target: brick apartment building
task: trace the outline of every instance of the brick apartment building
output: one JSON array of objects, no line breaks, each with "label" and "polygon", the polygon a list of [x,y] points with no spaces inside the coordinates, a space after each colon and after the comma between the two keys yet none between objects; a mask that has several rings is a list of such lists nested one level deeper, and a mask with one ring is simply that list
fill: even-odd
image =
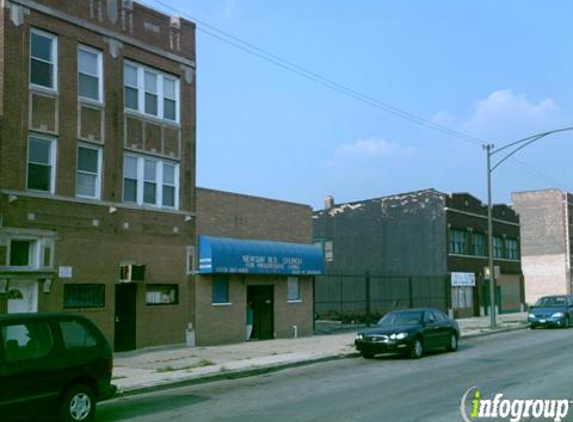
[{"label": "brick apartment building", "polygon": [[558,294],[571,294],[573,290],[573,274],[572,270],[573,254],[573,194],[556,189],[547,189],[538,191],[518,192],[512,194],[513,207],[519,212],[521,221],[521,235],[522,265],[525,278],[526,296],[527,303],[531,305],[535,303],[540,296]]},{"label": "brick apartment building", "polygon": [[84,314],[98,322],[117,351],[162,344],[184,342],[186,326],[193,316],[190,259],[195,241],[195,24],[165,15],[128,0],[6,0],[0,11],[0,312],[67,311]]},{"label": "brick apartment building", "polygon": [[314,275],[323,273],[324,263],[321,249],[312,244],[312,209],[306,205],[213,190],[197,188],[197,232],[199,236],[198,265],[194,286],[195,309],[194,320],[197,345],[219,344],[245,341],[245,330],[247,319],[247,304],[251,303],[254,315],[252,339],[289,338],[313,334],[313,291]]},{"label": "brick apartment building", "polygon": [[[488,293],[484,270],[487,265],[487,208],[475,197],[463,193],[445,194],[432,189],[337,205],[331,196],[327,198],[325,209],[314,212],[313,236],[315,242],[323,245],[326,261],[325,277],[317,279],[315,295],[317,312],[326,314],[330,312],[359,314],[364,311],[368,301],[369,311],[376,315],[394,307],[433,306],[452,311],[457,318],[484,314],[489,306]],[[497,304],[501,303],[501,311],[519,310],[523,302],[522,278],[519,253],[519,218],[511,208],[505,205],[495,205],[493,210],[494,224],[494,250],[495,266],[499,268],[496,280],[498,285]],[[366,299],[364,281],[367,273],[369,299]]]}]

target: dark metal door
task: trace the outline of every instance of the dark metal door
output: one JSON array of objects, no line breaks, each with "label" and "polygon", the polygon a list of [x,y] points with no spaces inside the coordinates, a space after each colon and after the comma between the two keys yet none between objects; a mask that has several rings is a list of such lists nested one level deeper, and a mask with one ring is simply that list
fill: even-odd
[{"label": "dark metal door", "polygon": [[131,283],[116,284],[115,297],[115,322],[114,349],[116,352],[134,350],[136,347],[136,306],[137,284]]},{"label": "dark metal door", "polygon": [[273,302],[274,290],[272,285],[263,285],[261,286],[249,286],[247,291],[248,301],[253,303],[253,332],[250,338],[262,340],[274,338],[274,304]]}]

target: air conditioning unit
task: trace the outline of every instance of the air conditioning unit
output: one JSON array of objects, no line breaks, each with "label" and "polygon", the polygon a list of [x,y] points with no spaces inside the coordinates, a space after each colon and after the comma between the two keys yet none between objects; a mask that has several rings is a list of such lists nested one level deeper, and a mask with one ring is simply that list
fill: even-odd
[{"label": "air conditioning unit", "polygon": [[145,273],[146,265],[121,265],[120,268],[120,273],[119,278],[120,282],[144,281],[145,277]]}]

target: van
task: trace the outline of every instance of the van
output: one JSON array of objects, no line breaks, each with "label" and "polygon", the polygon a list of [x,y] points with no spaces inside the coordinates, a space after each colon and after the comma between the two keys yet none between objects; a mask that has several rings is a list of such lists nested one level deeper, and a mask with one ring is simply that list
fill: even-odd
[{"label": "van", "polygon": [[99,329],[87,318],[75,315],[59,313],[0,315],[0,413],[3,421],[9,419],[29,419],[53,415],[64,421],[87,422],[94,418],[97,402],[114,397],[117,388],[111,383],[113,360],[111,347]]}]

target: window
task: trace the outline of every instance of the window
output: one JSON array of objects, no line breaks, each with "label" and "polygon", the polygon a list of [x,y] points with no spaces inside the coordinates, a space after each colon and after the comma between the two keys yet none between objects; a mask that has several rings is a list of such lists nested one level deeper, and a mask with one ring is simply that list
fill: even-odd
[{"label": "window", "polygon": [[68,349],[77,349],[93,347],[97,345],[97,340],[86,326],[77,321],[61,321],[60,326],[64,345]]},{"label": "window", "polygon": [[9,325],[1,328],[6,361],[11,362],[42,358],[49,355],[53,348],[54,344],[52,334],[48,323],[26,323],[28,324]]},{"label": "window", "polygon": [[29,267],[31,264],[31,257],[32,253],[31,241],[27,240],[11,240],[10,245],[10,256],[9,265],[13,267]]},{"label": "window", "polygon": [[135,110],[139,110],[138,79],[138,71],[137,67],[125,63],[124,70],[124,99],[125,107],[129,109]]},{"label": "window", "polygon": [[494,236],[493,239],[493,257],[496,258],[503,258],[503,247],[504,239],[500,237]]},{"label": "window", "polygon": [[29,137],[28,154],[28,170],[27,189],[54,193],[55,183],[55,147],[56,143],[53,138],[46,138],[33,135]]},{"label": "window", "polygon": [[146,290],[146,304],[151,305],[161,305],[178,304],[178,285],[172,284],[166,284],[164,285],[147,285]]},{"label": "window", "polygon": [[124,161],[124,187],[123,198],[124,202],[131,202],[140,205],[147,205],[177,209],[179,188],[178,183],[178,164],[165,162],[161,160],[130,155],[126,155]]},{"label": "window", "polygon": [[505,238],[506,258],[509,259],[514,260],[518,260],[519,258],[518,243],[517,239],[507,238],[506,240]]},{"label": "window", "polygon": [[30,39],[30,84],[39,86],[53,90],[57,90],[57,79],[56,75],[57,63],[57,37],[53,35],[32,28]]},{"label": "window", "polygon": [[175,122],[179,122],[179,79],[154,69],[130,62],[124,63],[124,98],[125,108],[155,117]]},{"label": "window", "polygon": [[78,47],[78,95],[82,98],[102,102],[103,92],[102,52],[83,46]]},{"label": "window", "polygon": [[468,232],[464,230],[454,229],[450,229],[450,251],[451,253],[464,255],[467,254]]},{"label": "window", "polygon": [[64,284],[64,308],[101,308],[105,307],[105,284]]},{"label": "window", "polygon": [[101,148],[84,145],[80,145],[78,148],[77,167],[76,182],[76,195],[80,197],[100,199],[101,182]]},{"label": "window", "polygon": [[195,262],[195,247],[193,246],[187,246],[187,274],[192,274],[195,270],[196,269]]},{"label": "window", "polygon": [[290,301],[299,301],[301,300],[300,289],[300,281],[298,277],[288,277],[287,280],[288,287],[287,300]]},{"label": "window", "polygon": [[486,248],[485,246],[486,242],[485,237],[486,239],[485,234],[481,233],[473,233],[473,254],[476,256],[486,256]]},{"label": "window", "polygon": [[452,308],[455,309],[469,308],[473,308],[474,305],[473,300],[473,286],[456,286],[452,288]]},{"label": "window", "polygon": [[224,304],[229,303],[229,280],[227,276],[215,275],[212,281],[212,304]]}]

